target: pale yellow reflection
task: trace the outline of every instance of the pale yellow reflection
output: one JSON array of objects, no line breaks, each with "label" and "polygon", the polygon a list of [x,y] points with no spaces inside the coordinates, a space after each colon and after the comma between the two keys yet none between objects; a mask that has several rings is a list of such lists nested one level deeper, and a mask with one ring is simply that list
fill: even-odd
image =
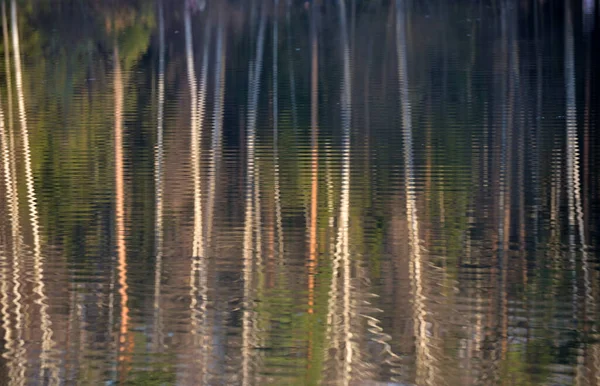
[{"label": "pale yellow reflection", "polygon": [[340,27],[343,51],[343,74],[341,88],[341,109],[343,134],[342,141],[342,154],[339,220],[334,262],[335,265],[339,264],[341,268],[341,292],[342,299],[341,308],[342,324],[341,328],[343,341],[341,367],[341,380],[342,385],[348,385],[352,378],[353,367],[354,363],[355,345],[353,341],[353,334],[351,329],[353,316],[352,311],[353,306],[351,282],[351,264],[349,252],[350,189],[350,158],[351,154],[350,130],[352,121],[351,108],[352,98],[349,37],[346,19],[346,9],[345,0],[340,0],[339,5]]}]

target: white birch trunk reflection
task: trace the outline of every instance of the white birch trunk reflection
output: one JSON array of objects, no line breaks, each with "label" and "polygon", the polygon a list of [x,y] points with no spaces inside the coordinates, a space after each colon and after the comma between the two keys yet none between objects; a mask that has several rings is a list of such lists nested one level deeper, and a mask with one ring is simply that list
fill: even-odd
[{"label": "white birch trunk reflection", "polygon": [[274,0],[275,4],[275,14],[273,28],[273,49],[272,53],[273,57],[273,136],[274,188],[274,194],[277,240],[278,251],[277,260],[280,267],[283,262],[284,248],[283,231],[280,180],[279,153],[279,102],[278,79],[279,72],[278,69],[279,48],[278,37],[278,16],[279,0]]},{"label": "white birch trunk reflection", "polygon": [[354,349],[351,327],[352,312],[351,285],[351,269],[349,251],[349,228],[350,206],[350,172],[351,132],[352,114],[350,52],[346,14],[345,0],[340,0],[339,5],[339,11],[343,56],[343,76],[341,88],[341,107],[343,136],[342,141],[342,160],[340,208],[338,230],[338,238],[336,246],[336,254],[341,262],[342,270],[342,294],[343,300],[342,305],[344,346],[342,376],[343,385],[348,385],[352,378]]},{"label": "white birch trunk reflection", "polygon": [[16,1],[12,0],[11,7],[13,52],[14,56],[16,89],[24,157],[27,194],[29,210],[29,218],[32,230],[33,240],[35,292],[38,298],[35,303],[39,304],[42,334],[42,348],[40,356],[41,362],[41,379],[45,378],[46,370],[50,370],[50,384],[58,384],[58,369],[52,361],[51,352],[54,347],[52,325],[48,312],[48,301],[45,293],[44,274],[44,260],[41,249],[40,232],[35,185],[31,163],[31,154],[26,112],[22,70],[21,66],[20,47]]},{"label": "white birch trunk reflection", "polygon": [[[21,293],[19,289],[21,280],[21,235],[19,221],[19,204],[14,133],[12,99],[12,82],[10,58],[10,49],[6,3],[2,2],[2,15],[4,50],[8,100],[8,126],[5,125],[4,115],[2,109],[1,125],[0,132],[2,145],[4,177],[6,196],[11,233],[11,251],[12,263],[5,261],[3,265],[2,302],[3,328],[5,332],[6,351],[3,356],[9,364],[9,375],[16,385],[25,384],[25,359],[26,355],[25,344],[23,337],[23,323],[24,319]],[[14,322],[11,322],[11,313],[14,313]],[[12,300],[9,304],[10,295],[12,295]],[[9,296],[9,286],[11,288]]]},{"label": "white birch trunk reflection", "polygon": [[[20,251],[19,212],[18,193],[16,187],[15,175],[11,159],[14,161],[14,147],[9,138],[10,134],[6,132],[4,113],[0,104],[0,143],[2,151],[2,167],[4,176],[5,194],[11,231],[11,252],[12,264],[9,264],[8,251],[1,251],[0,262],[0,287],[1,295],[0,302],[2,318],[2,328],[4,332],[5,351],[2,356],[7,361],[9,378],[17,385],[25,384],[24,345],[23,334],[21,297],[19,292],[20,270]],[[12,275],[12,287],[13,305],[9,304],[9,289]],[[10,309],[14,310],[15,320],[13,324]]]},{"label": "white birch trunk reflection", "polygon": [[396,37],[398,65],[399,90],[401,101],[404,163],[404,172],[407,221],[408,225],[410,250],[410,274],[413,299],[416,346],[416,384],[432,384],[434,380],[432,357],[429,347],[429,335],[427,329],[427,314],[424,291],[424,267],[422,255],[419,226],[419,219],[417,214],[416,191],[414,171],[412,112],[410,100],[407,65],[405,1],[401,0],[396,0]]},{"label": "white birch trunk reflection", "polygon": [[330,288],[328,293],[327,316],[327,328],[328,346],[329,350],[326,350],[324,354],[327,360],[328,351],[334,352],[335,357],[332,364],[334,375],[335,377],[339,372],[338,357],[340,349],[340,334],[339,329],[340,319],[340,315],[338,311],[339,305],[339,286],[338,279],[340,271],[340,256],[337,252],[336,236],[334,234],[335,212],[333,195],[334,195],[333,183],[331,175],[330,156],[330,147],[328,144],[325,149],[326,169],[327,197],[327,201],[329,216],[329,226],[332,236],[328,241],[329,247],[329,253],[333,256]]},{"label": "white birch trunk reflection", "polygon": [[155,150],[155,174],[154,178],[155,186],[155,250],[156,255],[155,259],[154,298],[154,330],[153,337],[155,341],[154,350],[159,350],[163,347],[162,324],[162,316],[160,300],[161,296],[162,265],[163,249],[163,193],[164,189],[163,184],[164,152],[163,139],[165,86],[165,37],[164,24],[163,3],[159,0],[158,10],[159,28],[159,57],[158,80],[158,100],[157,123],[157,144]]},{"label": "white birch trunk reflection", "polygon": [[570,11],[570,7],[567,2],[565,5],[566,11],[564,16],[565,26],[565,50],[564,55],[566,103],[566,174],[568,206],[568,244],[570,267],[572,278],[572,298],[573,318],[576,318],[578,306],[577,293],[577,287],[576,240],[577,229],[576,208],[577,195],[579,187],[578,140],[576,116],[575,88],[574,45],[572,33],[572,25]]},{"label": "white birch trunk reflection", "polygon": [[[565,16],[565,46],[564,57],[566,101],[566,159],[567,167],[566,174],[567,182],[569,237],[569,252],[571,264],[573,271],[573,293],[574,311],[573,318],[578,318],[578,296],[577,292],[578,282],[576,255],[580,252],[584,286],[583,306],[584,310],[583,319],[586,324],[590,318],[590,312],[594,307],[594,301],[591,288],[590,271],[585,238],[585,227],[581,194],[581,187],[579,161],[580,154],[579,147],[579,138],[577,130],[577,109],[576,102],[574,48],[573,28],[572,24],[570,3],[567,2]],[[585,373],[588,371],[585,366],[585,358],[583,353],[586,348],[581,344],[576,367],[576,384],[585,383]]]},{"label": "white birch trunk reflection", "polygon": [[[190,9],[186,5],[184,13],[186,54],[189,86],[190,92],[190,151],[193,179],[194,209],[194,220],[192,254],[190,273],[190,299],[191,333],[193,337],[194,350],[200,345],[200,352],[196,362],[199,366],[197,369],[202,376],[206,376],[206,353],[204,349],[204,332],[206,313],[207,278],[206,265],[206,254],[204,234],[204,222],[201,173],[203,124],[205,112],[208,67],[210,48],[210,34],[211,30],[210,23],[206,23],[204,31],[203,52],[200,80],[200,85],[198,89],[194,66],[195,64],[193,49],[192,29]],[[198,305],[198,297],[202,298]]]},{"label": "white birch trunk reflection", "polygon": [[246,140],[247,154],[246,183],[245,199],[244,242],[243,248],[244,252],[244,284],[242,334],[242,385],[249,385],[254,383],[252,377],[252,366],[251,351],[256,345],[256,323],[255,306],[252,299],[255,288],[254,280],[255,268],[254,256],[256,251],[260,253],[258,245],[259,241],[258,228],[253,228],[259,224],[257,220],[260,214],[255,206],[258,202],[257,163],[255,152],[256,130],[257,111],[263,54],[266,19],[266,8],[264,5],[261,12],[255,59],[250,63],[249,72],[247,134]]}]

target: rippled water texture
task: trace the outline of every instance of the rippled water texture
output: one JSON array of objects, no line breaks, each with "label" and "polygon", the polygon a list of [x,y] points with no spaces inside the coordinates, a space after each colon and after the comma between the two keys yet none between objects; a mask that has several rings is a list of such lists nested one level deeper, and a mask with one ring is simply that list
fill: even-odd
[{"label": "rippled water texture", "polygon": [[600,233],[600,139],[599,12],[593,1],[509,0],[314,0],[12,1],[1,2],[0,103],[0,384],[15,385],[494,385],[600,385],[600,280],[598,244]]}]

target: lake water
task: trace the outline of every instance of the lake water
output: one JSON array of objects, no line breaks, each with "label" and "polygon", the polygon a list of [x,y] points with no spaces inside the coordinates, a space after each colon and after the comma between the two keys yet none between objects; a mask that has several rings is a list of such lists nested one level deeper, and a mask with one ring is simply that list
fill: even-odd
[{"label": "lake water", "polygon": [[600,98],[598,10],[594,1],[508,0],[355,0],[15,1],[2,2],[0,75],[0,384],[13,385],[569,385],[600,385],[600,173]]}]

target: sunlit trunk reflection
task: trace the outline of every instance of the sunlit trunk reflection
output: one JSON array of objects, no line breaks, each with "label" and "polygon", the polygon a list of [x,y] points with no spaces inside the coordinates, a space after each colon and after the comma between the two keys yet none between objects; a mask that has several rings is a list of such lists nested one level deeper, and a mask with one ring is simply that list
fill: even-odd
[{"label": "sunlit trunk reflection", "polygon": [[115,210],[118,278],[120,302],[120,320],[118,353],[119,375],[120,382],[126,379],[129,369],[130,354],[133,349],[133,337],[129,335],[129,304],[128,267],[126,251],[125,230],[124,162],[123,147],[123,117],[124,101],[122,73],[118,48],[115,43],[114,52],[114,110],[114,141],[115,163]]},{"label": "sunlit trunk reflection", "polygon": [[314,311],[314,294],[315,278],[317,263],[317,220],[318,198],[318,164],[319,160],[318,145],[318,47],[315,4],[313,5],[311,15],[311,188],[309,229],[308,287],[308,311],[311,315]]},{"label": "sunlit trunk reflection", "polygon": [[260,19],[257,39],[256,56],[250,64],[248,75],[249,79],[248,94],[248,109],[246,147],[247,160],[246,177],[244,235],[243,256],[244,264],[244,291],[242,331],[242,385],[249,385],[254,383],[252,372],[253,364],[251,351],[256,347],[256,324],[255,305],[252,299],[255,288],[254,278],[256,265],[254,258],[255,253],[260,253],[258,232],[261,229],[255,227],[258,223],[259,214],[256,206],[258,202],[257,165],[255,150],[257,113],[260,81],[262,66],[266,17],[266,8],[263,4]]},{"label": "sunlit trunk reflection", "polygon": [[406,206],[406,213],[409,231],[410,257],[410,273],[413,296],[414,317],[416,346],[416,384],[432,384],[434,380],[432,358],[429,347],[429,335],[426,322],[427,312],[425,303],[423,271],[425,266],[422,261],[419,225],[419,219],[417,214],[416,191],[414,170],[412,112],[409,89],[407,63],[405,1],[401,0],[396,0],[396,38],[398,62],[398,72],[400,91],[402,119]]},{"label": "sunlit trunk reflection", "polygon": [[161,291],[163,246],[163,178],[164,156],[163,139],[164,135],[163,130],[163,123],[165,91],[165,38],[164,25],[163,2],[159,1],[158,9],[159,29],[159,57],[158,80],[158,104],[156,136],[157,145],[155,149],[155,174],[154,178],[155,186],[155,247],[156,255],[155,260],[154,297],[154,330],[155,350],[159,350],[163,346],[161,304],[160,305]]},{"label": "sunlit trunk reflection", "polygon": [[578,157],[579,157],[576,115],[575,89],[574,46],[572,31],[572,24],[569,4],[565,3],[566,12],[564,16],[565,26],[565,50],[564,55],[566,103],[566,173],[568,208],[568,237],[570,269],[572,277],[572,298],[573,318],[577,317],[578,302],[577,299],[577,275],[576,252],[577,221],[576,204],[578,198],[579,182],[579,168]]},{"label": "sunlit trunk reflection", "polygon": [[[2,296],[1,301],[6,350],[3,354],[9,365],[9,375],[16,385],[21,385],[25,383],[25,359],[26,355],[25,344],[23,337],[23,326],[24,316],[21,302],[22,298],[20,291],[21,271],[21,233],[19,227],[19,206],[14,131],[12,115],[12,84],[9,36],[5,2],[2,2],[2,15],[4,50],[8,103],[8,126],[5,125],[4,113],[0,105],[0,141],[2,145],[2,156],[3,164],[6,202],[10,224],[12,265],[7,259],[2,262]],[[14,323],[12,320],[14,313]]]},{"label": "sunlit trunk reflection", "polygon": [[340,260],[342,271],[342,300],[343,336],[342,384],[348,385],[352,378],[355,348],[353,343],[351,327],[352,311],[351,265],[349,251],[350,190],[350,166],[351,148],[352,100],[350,52],[345,1],[341,0],[339,4],[340,27],[342,43],[343,69],[343,75],[341,89],[341,112],[343,136],[342,141],[341,192],[338,231],[338,237],[336,245],[336,259]]},{"label": "sunlit trunk reflection", "polygon": [[327,318],[327,326],[328,348],[330,349],[325,351],[324,356],[328,357],[328,351],[332,351],[336,357],[333,360],[332,366],[334,370],[334,374],[336,377],[339,371],[338,366],[337,359],[340,348],[340,337],[339,326],[340,320],[339,309],[339,285],[338,280],[340,272],[340,256],[337,252],[336,234],[334,235],[335,216],[334,197],[334,189],[331,174],[330,155],[330,145],[328,144],[325,149],[326,171],[327,195],[327,203],[329,215],[329,227],[332,234],[328,241],[329,247],[329,254],[333,256],[330,288],[328,293]]},{"label": "sunlit trunk reflection", "polygon": [[[0,287],[1,295],[0,302],[2,318],[2,327],[4,334],[5,351],[2,356],[7,362],[9,369],[9,375],[16,385],[21,385],[25,383],[24,346],[22,323],[23,318],[22,314],[21,297],[19,292],[20,266],[19,248],[20,238],[18,215],[19,207],[14,170],[11,164],[11,159],[14,155],[14,149],[6,131],[3,108],[0,104],[0,144],[2,148],[2,165],[6,202],[11,231],[10,239],[12,264],[9,263],[8,250],[0,252]],[[14,324],[12,320],[11,310],[16,314]],[[13,296],[13,304],[9,304],[10,292]],[[12,291],[8,290],[12,283]],[[10,282],[11,275],[13,280]]]},{"label": "sunlit trunk reflection", "polygon": [[[190,297],[191,331],[193,338],[194,352],[199,344],[201,351],[195,361],[198,367],[196,369],[202,376],[206,376],[206,353],[204,349],[204,332],[206,313],[207,279],[206,264],[206,254],[204,232],[204,221],[201,172],[203,127],[205,111],[210,44],[210,37],[211,27],[208,21],[204,27],[203,53],[200,80],[200,87],[198,88],[194,66],[195,64],[193,48],[191,14],[189,6],[185,6],[184,20],[186,56],[190,94],[190,151],[193,180],[194,212],[194,218],[192,256],[190,271]],[[198,297],[202,298],[198,305]]]},{"label": "sunlit trunk reflection", "polygon": [[[279,53],[278,28],[278,10],[279,0],[274,0],[276,11],[273,28],[273,117],[273,144],[274,182],[274,189],[275,215],[278,253],[277,254],[277,261],[280,266],[283,262],[284,250],[282,214],[280,179],[279,154],[279,98],[278,77],[279,73],[278,66]],[[288,41],[288,51],[290,43]]]},{"label": "sunlit trunk reflection", "polygon": [[[576,256],[578,251],[581,256],[581,266],[583,273],[583,317],[584,323],[589,322],[594,305],[590,277],[590,265],[588,260],[585,236],[585,226],[581,196],[579,138],[577,124],[577,115],[575,82],[574,43],[570,3],[565,3],[566,10],[565,15],[565,50],[564,54],[566,103],[566,158],[567,168],[566,172],[567,184],[569,236],[569,252],[571,264],[573,271],[573,285],[574,319],[578,318],[579,298],[577,289],[580,281],[577,272],[578,268]],[[583,351],[587,349],[581,344],[576,371],[576,381],[579,385],[584,382],[584,378],[587,371]]]},{"label": "sunlit trunk reflection", "polygon": [[35,187],[31,162],[31,154],[26,112],[22,70],[21,66],[20,47],[16,1],[12,0],[11,4],[12,32],[12,38],[15,69],[15,76],[17,95],[25,168],[25,174],[29,212],[29,218],[32,230],[34,262],[33,262],[35,286],[34,291],[38,297],[36,301],[40,308],[40,314],[42,334],[42,348],[40,356],[41,362],[41,378],[44,379],[46,370],[50,369],[50,381],[53,385],[58,383],[58,369],[50,357],[54,344],[52,336],[52,325],[48,312],[48,301],[45,293],[44,274],[44,263],[41,248],[39,220]]}]

